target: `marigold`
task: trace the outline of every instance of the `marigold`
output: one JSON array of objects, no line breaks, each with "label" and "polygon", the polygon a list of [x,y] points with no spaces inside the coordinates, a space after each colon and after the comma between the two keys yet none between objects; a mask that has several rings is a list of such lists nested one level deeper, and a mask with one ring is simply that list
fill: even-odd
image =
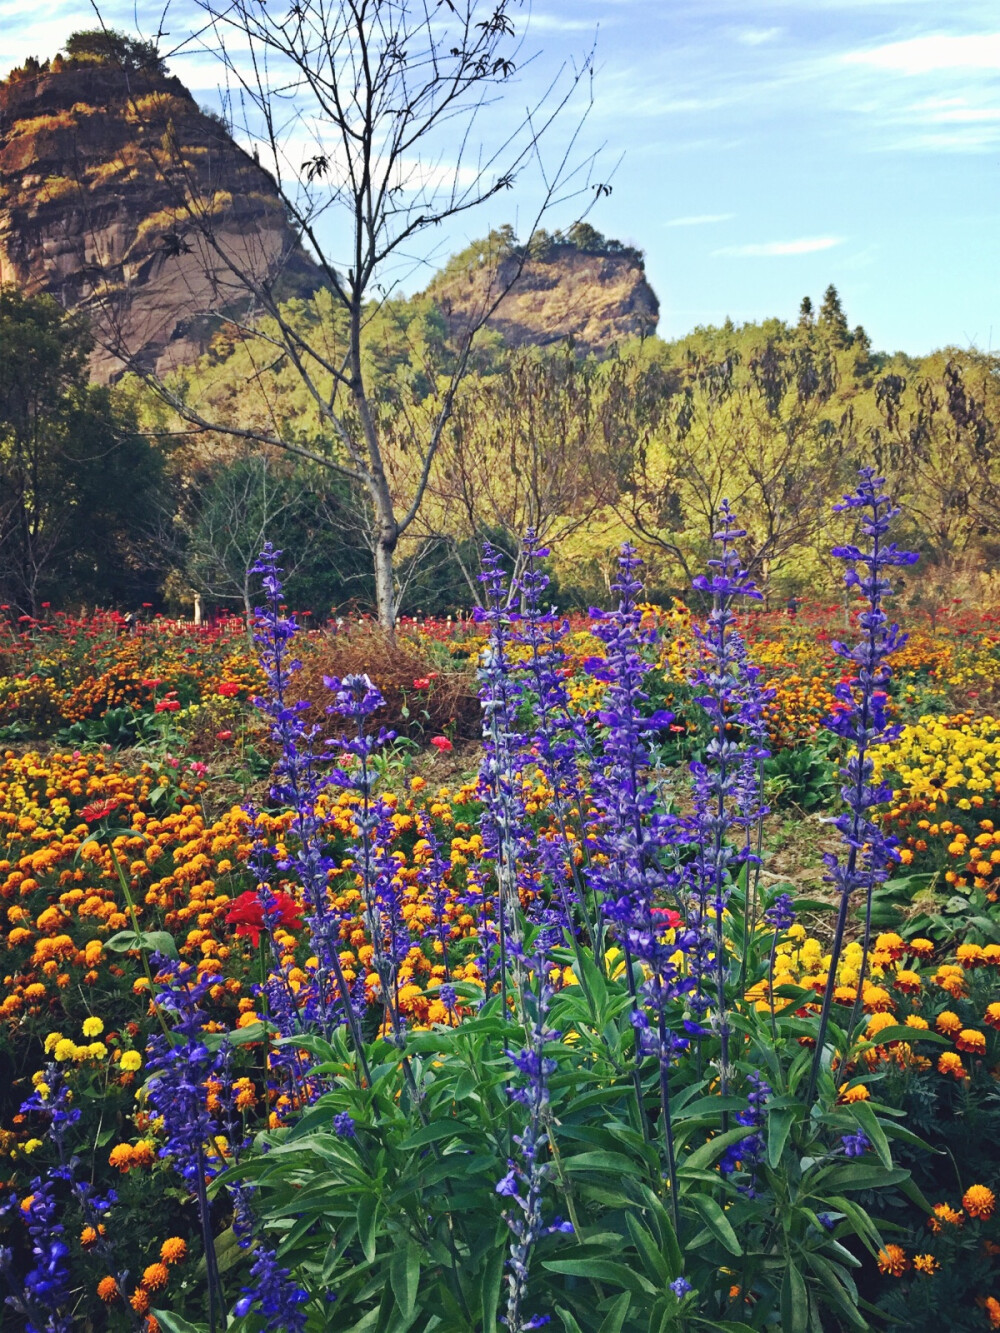
[{"label": "marigold", "polygon": [[170,1237],[161,1244],[160,1255],[162,1262],[169,1265],[183,1262],[187,1255],[187,1245],[185,1239],[178,1237]]},{"label": "marigold", "polygon": [[958,1080],[966,1078],[966,1072],[960,1056],[954,1052],[946,1052],[940,1056],[937,1066],[938,1072],[944,1075],[951,1075]]},{"label": "marigold", "polygon": [[983,1021],[988,1025],[995,1028],[1000,1029],[1000,1002],[993,1002],[987,1006]]},{"label": "marigold", "polygon": [[116,1279],[109,1275],[101,1279],[97,1286],[97,1293],[101,1300],[106,1303],[110,1303],[115,1300],[118,1295],[118,1287]]},{"label": "marigold", "polygon": [[996,1201],[993,1191],[987,1186],[975,1184],[969,1187],[962,1199],[963,1206],[970,1216],[986,1221],[993,1213]]},{"label": "marigold", "polygon": [[878,1269],[884,1274],[899,1277],[908,1270],[909,1261],[902,1247],[889,1242],[884,1248],[879,1250],[877,1258]]},{"label": "marigold", "polygon": [[133,1310],[140,1315],[145,1314],[149,1309],[150,1302],[148,1291],[143,1287],[139,1285],[133,1293],[129,1302]]},{"label": "marigold", "polygon": [[120,1062],[120,1068],[126,1072],[136,1072],[142,1067],[142,1055],[137,1051],[132,1050],[123,1052]]},{"label": "marigold", "polygon": [[841,1101],[847,1103],[851,1103],[868,1100],[870,1096],[869,1090],[865,1084],[857,1084],[843,1090],[841,1094]]},{"label": "marigold", "polygon": [[98,1016],[90,1016],[83,1021],[82,1028],[83,1035],[89,1038],[99,1036],[104,1030],[104,1023]]},{"label": "marigold", "polygon": [[981,1054],[985,1051],[986,1041],[984,1034],[972,1029],[962,1029],[956,1039],[956,1046],[959,1050],[973,1054]]},{"label": "marigold", "polygon": [[128,1144],[118,1144],[111,1151],[109,1155],[109,1165],[124,1173],[128,1171],[132,1165],[132,1147]]},{"label": "marigold", "polygon": [[897,972],[893,981],[893,986],[907,994],[916,994],[920,992],[922,984],[919,974],[911,970],[904,969]]},{"label": "marigold", "polygon": [[965,1219],[962,1212],[953,1208],[946,1202],[935,1205],[933,1213],[928,1222],[929,1229],[933,1232],[937,1233],[941,1232],[943,1225],[962,1226]]},{"label": "marigold", "polygon": [[933,1276],[940,1268],[940,1263],[932,1254],[922,1254],[914,1255],[913,1260],[913,1266],[914,1270],[928,1276]]},{"label": "marigold", "polygon": [[142,1285],[152,1291],[157,1291],[166,1286],[169,1276],[166,1264],[162,1262],[155,1262],[145,1268],[142,1278]]},{"label": "marigold", "polygon": [[957,1014],[952,1011],[944,1010],[937,1017],[935,1021],[935,1026],[939,1032],[945,1035],[951,1035],[959,1032],[962,1026],[961,1020]]},{"label": "marigold", "polygon": [[1000,1329],[1000,1301],[991,1296],[986,1298],[984,1305],[985,1311],[989,1320],[991,1329]]}]

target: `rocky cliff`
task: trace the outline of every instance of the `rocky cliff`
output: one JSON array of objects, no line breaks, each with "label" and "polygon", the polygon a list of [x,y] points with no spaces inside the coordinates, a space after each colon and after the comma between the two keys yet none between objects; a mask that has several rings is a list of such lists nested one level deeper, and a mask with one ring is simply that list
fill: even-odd
[{"label": "rocky cliff", "polygon": [[[120,63],[58,58],[49,64],[30,63],[0,84],[0,283],[13,282],[30,293],[44,292],[89,316],[98,342],[92,360],[93,377],[108,381],[123,372],[123,354],[160,375],[204,353],[221,318],[237,319],[249,313],[245,277],[267,282],[279,298],[309,293],[320,285],[319,270],[300,246],[269,174],[235,143],[221,119],[200,109],[181,82],[156,68],[123,68]],[[474,247],[449,263],[428,289],[455,334],[492,304],[496,293],[509,289],[488,324],[509,345],[548,344],[571,338],[582,351],[605,351],[614,341],[655,331],[659,304],[644,275],[641,255],[579,224],[567,236],[544,237],[524,265],[508,227],[493,235],[501,244],[488,258]]]},{"label": "rocky cliff", "polygon": [[534,244],[526,261],[516,246],[498,259],[486,242],[480,251],[455,257],[427,290],[440,306],[452,331],[458,332],[505,292],[487,324],[510,346],[545,345],[569,339],[582,351],[605,352],[614,342],[655,333],[659,312],[659,300],[647,281],[640,252],[606,239],[588,227],[577,227],[588,235],[582,245],[558,236]]},{"label": "rocky cliff", "polygon": [[319,277],[287,220],[270,176],[233,142],[222,121],[201,111],[180,81],[154,71],[125,71],[110,65],[54,62],[54,68],[22,71],[0,86],[0,282],[13,282],[32,293],[48,292],[65,307],[87,312],[98,340],[91,367],[96,379],[111,379],[123,369],[116,345],[160,373],[193,359],[205,348],[217,315],[237,316],[247,308],[240,272],[277,283],[285,295],[316,289]]}]

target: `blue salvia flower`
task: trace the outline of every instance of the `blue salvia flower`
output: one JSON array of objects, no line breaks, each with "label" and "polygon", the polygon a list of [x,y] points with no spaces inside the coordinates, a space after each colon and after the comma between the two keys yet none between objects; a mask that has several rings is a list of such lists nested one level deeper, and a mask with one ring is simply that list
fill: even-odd
[{"label": "blue salvia flower", "polygon": [[747,1079],[751,1089],[747,1096],[747,1108],[737,1113],[735,1119],[738,1124],[747,1128],[748,1132],[745,1137],[728,1146],[720,1160],[720,1170],[725,1175],[731,1174],[738,1169],[750,1176],[750,1181],[737,1187],[749,1197],[756,1197],[756,1167],[762,1158],[766,1147],[763,1131],[767,1118],[767,1103],[772,1091],[762,1076],[752,1072]]},{"label": "blue salvia flower", "polygon": [[842,1136],[841,1141],[845,1155],[849,1157],[860,1157],[871,1148],[871,1144],[864,1132],[859,1130],[856,1133]]},{"label": "blue salvia flower", "polygon": [[[272,738],[281,746],[271,790],[272,800],[293,810],[293,841],[277,869],[295,878],[302,887],[314,954],[318,960],[312,985],[304,994],[303,1018],[329,1038],[342,1021],[348,1025],[363,1075],[370,1082],[357,1010],[340,962],[341,922],[328,897],[328,880],[334,864],[326,849],[323,819],[317,809],[318,795],[340,775],[328,771],[326,760],[314,751],[319,728],[305,724],[302,715],[309,704],[287,702],[288,683],[301,664],[291,657],[290,645],[298,628],[294,620],[281,612],[282,587],[279,554],[268,542],[251,571],[260,575],[267,603],[256,611],[255,639],[269,691],[252,701],[270,722]],[[279,1006],[279,1015],[285,1016],[288,1002]]]},{"label": "blue salvia flower", "polygon": [[548,1317],[523,1318],[522,1307],[527,1291],[533,1247],[544,1235],[574,1231],[571,1224],[558,1219],[546,1225],[543,1209],[544,1188],[553,1168],[547,1159],[550,1121],[550,1078],[557,1068],[556,1061],[546,1054],[547,1045],[561,1036],[548,1026],[548,1012],[553,989],[548,976],[550,967],[544,947],[530,958],[524,958],[517,945],[511,947],[519,962],[521,1007],[526,1016],[528,1044],[519,1051],[506,1052],[518,1076],[508,1088],[509,1096],[528,1110],[524,1131],[514,1137],[519,1157],[508,1161],[508,1172],[495,1187],[498,1194],[510,1200],[512,1206],[503,1214],[513,1235],[508,1260],[506,1324],[511,1333],[523,1333],[548,1321]]},{"label": "blue salvia flower", "polygon": [[894,736],[887,714],[887,687],[892,673],[887,659],[907,641],[897,625],[890,623],[882,604],[893,590],[886,576],[888,569],[915,564],[918,554],[901,550],[887,538],[893,518],[898,514],[873,467],[860,468],[858,486],[834,511],[854,513],[866,542],[865,548],[852,544],[835,547],[832,554],[848,563],[845,585],[860,592],[866,605],[858,619],[862,637],[852,648],[836,641],[832,650],[854,668],[854,679],[840,682],[834,690],[840,707],[826,725],[852,747],[841,771],[846,811],[834,820],[847,854],[826,853],[827,880],[838,890],[840,902],[809,1085],[806,1101],[812,1099],[822,1062],[827,1058],[825,1046],[835,981],[840,960],[850,903],[859,889],[866,893],[866,916],[862,964],[858,981],[853,1027],[860,1012],[870,938],[871,897],[874,887],[884,880],[895,857],[894,842],[869,813],[892,794],[885,784],[875,783],[871,747]]},{"label": "blue salvia flower", "polygon": [[483,550],[484,605],[476,611],[476,619],[488,627],[488,640],[478,673],[480,702],[483,713],[483,753],[479,784],[485,808],[481,821],[484,859],[492,864],[496,882],[496,917],[499,953],[499,976],[505,1011],[509,936],[519,943],[521,930],[520,903],[522,889],[531,894],[537,887],[533,863],[534,840],[530,836],[523,795],[523,767],[525,740],[518,727],[518,712],[524,691],[516,677],[511,662],[512,628],[517,618],[506,585],[501,556],[487,541]]},{"label": "blue salvia flower", "polygon": [[74,1323],[71,1311],[72,1282],[68,1261],[70,1252],[65,1240],[65,1228],[57,1219],[57,1205],[54,1180],[37,1177],[31,1182],[26,1199],[11,1198],[10,1205],[25,1223],[31,1242],[32,1267],[21,1276],[13,1274],[10,1251],[4,1250],[0,1256],[0,1268],[17,1280],[20,1291],[6,1297],[5,1304],[24,1317],[27,1333],[71,1333]]},{"label": "blue salvia flower", "polygon": [[[671,859],[682,828],[679,819],[661,810],[657,790],[650,778],[650,759],[647,738],[673,721],[671,712],[643,713],[648,697],[642,686],[648,667],[641,650],[653,642],[655,632],[643,630],[639,597],[643,588],[637,573],[642,566],[633,546],[626,543],[621,547],[618,576],[612,587],[618,596],[618,606],[610,612],[592,611],[594,633],[605,645],[605,657],[587,660],[584,668],[607,686],[596,718],[604,728],[602,752],[593,761],[589,780],[597,824],[591,836],[593,850],[601,854],[590,859],[585,872],[604,919],[613,925],[625,954],[626,974],[633,1001],[632,1021],[636,1036],[636,1060],[651,1054],[658,1062],[663,1129],[672,1206],[677,1214],[677,1180],[670,1107],[669,1068],[680,1050],[686,1049],[689,1040],[674,1030],[681,1004],[692,988],[691,974],[677,965],[676,955],[687,953],[694,941],[693,933],[684,929],[669,938],[657,897],[669,891],[676,879]],[[639,1115],[645,1123],[640,1079],[637,1067],[633,1071]],[[636,989],[633,960],[645,966],[641,994]]]},{"label": "blue salvia flower", "polygon": [[410,947],[410,932],[403,915],[403,888],[392,852],[394,806],[376,792],[377,774],[372,762],[375,751],[395,736],[384,728],[373,734],[369,729],[369,719],[385,705],[384,697],[366,674],[354,674],[341,678],[324,676],[324,683],[334,696],[326,711],[350,722],[352,732],[331,742],[331,747],[351,764],[344,763],[333,775],[333,781],[342,788],[354,791],[359,799],[351,814],[358,832],[351,854],[358,877],[363,917],[373,951],[373,966],[378,978],[387,1021],[397,1043],[403,1041],[403,1021],[398,1002],[398,970]]},{"label": "blue salvia flower", "polygon": [[[703,761],[692,762],[694,856],[688,867],[693,893],[693,924],[700,941],[693,961],[696,976],[714,988],[714,1023],[720,1036],[720,1092],[727,1096],[729,1076],[729,1025],[725,989],[727,974],[724,916],[737,864],[745,864],[748,887],[753,862],[758,858],[751,845],[751,832],[764,816],[760,777],[764,757],[764,707],[769,695],[761,689],[759,671],[749,662],[743,638],[735,630],[737,598],[759,599],[761,594],[741,564],[735,543],[747,534],[739,528],[727,500],[723,499],[715,538],[719,554],[708,561],[711,574],[693,579],[694,588],[712,597],[706,629],[695,628],[704,664],[696,670],[692,683],[702,691],[695,699],[705,710],[712,730]],[[742,833],[742,848],[736,845],[732,834]],[[702,995],[698,1007],[707,1007],[707,996]]]},{"label": "blue salvia flower", "polygon": [[307,1292],[291,1279],[289,1270],[281,1266],[274,1252],[257,1233],[246,1190],[238,1186],[233,1189],[234,1201],[233,1230],[240,1247],[251,1251],[250,1284],[243,1287],[243,1294],[236,1304],[233,1313],[242,1319],[256,1310],[263,1320],[263,1329],[270,1333],[304,1333],[308,1319],[302,1306],[309,1300]]}]

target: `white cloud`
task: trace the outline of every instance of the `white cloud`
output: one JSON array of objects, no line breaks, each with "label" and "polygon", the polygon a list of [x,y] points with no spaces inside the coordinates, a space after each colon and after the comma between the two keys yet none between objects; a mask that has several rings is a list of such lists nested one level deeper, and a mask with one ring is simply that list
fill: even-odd
[{"label": "white cloud", "polygon": [[732,219],[735,215],[731,213],[711,214],[684,216],[668,220],[663,225],[673,227],[696,226],[714,224]]},{"label": "white cloud", "polygon": [[940,34],[914,38],[845,53],[840,58],[843,63],[866,66],[911,76],[951,70],[1000,70],[1000,33],[952,35]]},{"label": "white cloud", "polygon": [[843,243],[843,237],[823,237],[801,238],[796,240],[746,244],[726,247],[713,251],[713,255],[719,257],[775,257],[794,256],[827,250]]},{"label": "white cloud", "polygon": [[783,29],[779,27],[770,27],[766,28],[748,28],[739,30],[735,35],[737,41],[741,44],[749,46],[757,46],[770,42],[782,35]]}]

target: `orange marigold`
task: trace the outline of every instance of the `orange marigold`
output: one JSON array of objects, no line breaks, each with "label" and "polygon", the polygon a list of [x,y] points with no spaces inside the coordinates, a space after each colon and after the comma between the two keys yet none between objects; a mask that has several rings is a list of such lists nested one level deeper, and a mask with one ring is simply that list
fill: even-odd
[{"label": "orange marigold", "polygon": [[962,1226],[965,1219],[962,1212],[953,1208],[946,1202],[935,1205],[933,1213],[928,1222],[929,1229],[933,1232],[937,1233],[941,1232],[943,1225]]},{"label": "orange marigold", "polygon": [[962,1199],[963,1206],[970,1216],[984,1220],[988,1219],[993,1213],[996,1201],[994,1193],[989,1187],[977,1184],[969,1187]]},{"label": "orange marigold", "polygon": [[109,1275],[101,1279],[97,1286],[97,1293],[101,1300],[106,1303],[110,1303],[115,1300],[118,1294],[118,1287],[116,1279]]},{"label": "orange marigold", "polygon": [[986,1298],[984,1305],[985,1311],[989,1319],[990,1327],[994,1329],[1000,1329],[1000,1301],[991,1296]]},{"label": "orange marigold", "polygon": [[868,1100],[870,1096],[869,1090],[865,1084],[856,1084],[843,1090],[841,1094],[840,1101],[847,1103],[851,1103]]},{"label": "orange marigold", "polygon": [[984,1034],[972,1029],[962,1029],[956,1039],[956,1046],[959,1050],[974,1054],[981,1054],[985,1051],[986,1041]]},{"label": "orange marigold", "polygon": [[987,1006],[983,1021],[988,1025],[995,1028],[1000,1029],[1000,1002],[993,1002]]},{"label": "orange marigold", "polygon": [[150,1302],[148,1291],[141,1286],[136,1288],[131,1297],[129,1302],[133,1310],[140,1315],[145,1314],[149,1309]]},{"label": "orange marigold", "polygon": [[166,1285],[169,1277],[168,1270],[165,1264],[161,1262],[155,1262],[144,1269],[142,1280],[143,1285],[153,1291],[159,1290]]},{"label": "orange marigold", "polygon": [[111,1151],[109,1155],[109,1164],[126,1174],[132,1165],[132,1148],[130,1144],[118,1144]]},{"label": "orange marigold", "polygon": [[950,1075],[959,1080],[964,1079],[967,1075],[960,1056],[954,1052],[946,1052],[940,1056],[937,1065],[938,1072],[945,1076]]},{"label": "orange marigold", "polygon": [[910,953],[922,958],[930,957],[933,954],[935,946],[932,940],[921,937],[910,940],[907,947]]},{"label": "orange marigold", "polygon": [[909,1266],[909,1261],[904,1250],[896,1244],[890,1243],[878,1251],[877,1262],[879,1270],[884,1274],[899,1277],[905,1273]]},{"label": "orange marigold", "polygon": [[944,1010],[937,1017],[935,1021],[935,1025],[938,1031],[945,1035],[951,1035],[960,1031],[962,1025],[961,1020],[957,1014],[952,1011]]},{"label": "orange marigold", "polygon": [[985,965],[986,960],[982,946],[970,943],[966,943],[959,946],[956,951],[956,958],[959,964],[966,968],[975,968]]},{"label": "orange marigold", "polygon": [[928,1253],[915,1255],[913,1259],[913,1269],[928,1276],[932,1276],[940,1269],[940,1263],[934,1256]]},{"label": "orange marigold", "polygon": [[170,1237],[161,1244],[160,1255],[162,1262],[169,1265],[181,1262],[187,1257],[187,1245],[185,1240],[179,1237]]}]

